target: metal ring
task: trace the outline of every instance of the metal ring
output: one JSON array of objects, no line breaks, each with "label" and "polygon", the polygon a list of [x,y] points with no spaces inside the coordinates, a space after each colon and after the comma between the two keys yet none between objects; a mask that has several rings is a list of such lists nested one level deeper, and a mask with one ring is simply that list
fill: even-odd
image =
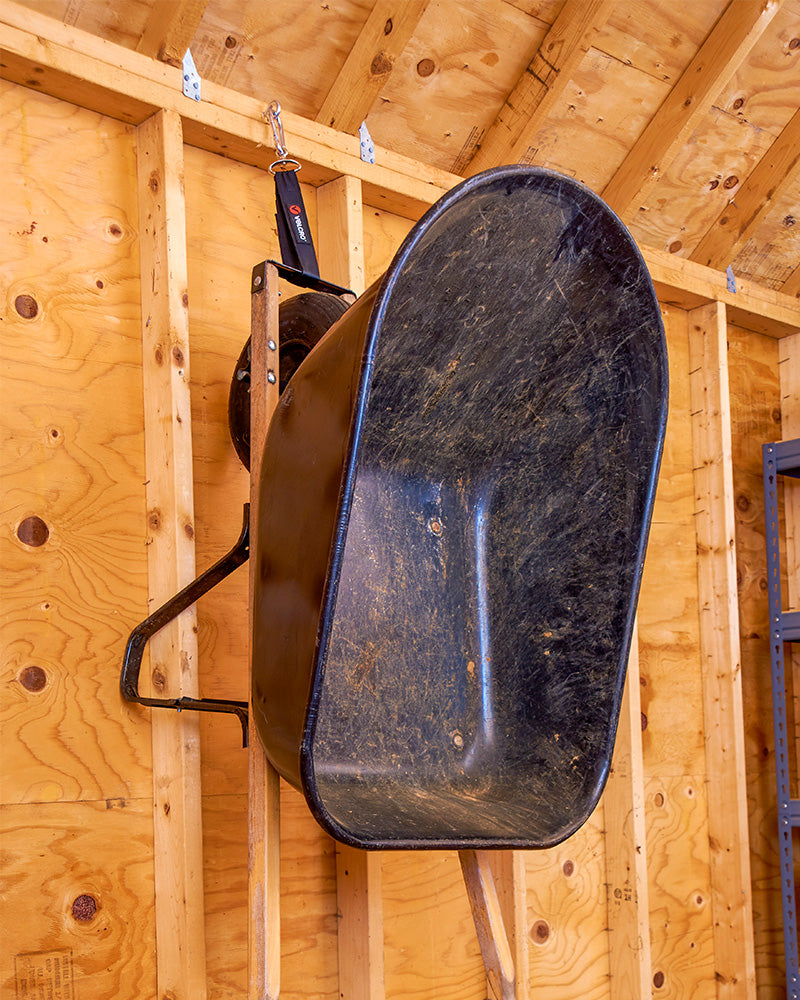
[{"label": "metal ring", "polygon": [[270,164],[269,168],[270,172],[274,174],[278,172],[296,172],[301,169],[301,164],[293,158],[289,157],[283,157]]}]

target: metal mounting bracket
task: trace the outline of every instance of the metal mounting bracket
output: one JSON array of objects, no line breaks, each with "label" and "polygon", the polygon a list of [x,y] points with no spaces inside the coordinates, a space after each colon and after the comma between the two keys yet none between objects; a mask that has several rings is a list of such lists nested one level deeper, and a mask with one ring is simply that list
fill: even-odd
[{"label": "metal mounting bracket", "polygon": [[182,84],[183,94],[191,99],[199,102],[201,99],[201,82],[193,58],[189,49],[187,49],[183,57],[182,64]]}]

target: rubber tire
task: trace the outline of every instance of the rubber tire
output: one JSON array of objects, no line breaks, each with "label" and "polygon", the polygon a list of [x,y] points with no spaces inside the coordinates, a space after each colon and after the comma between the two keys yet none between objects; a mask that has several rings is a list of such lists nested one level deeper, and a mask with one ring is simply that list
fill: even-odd
[{"label": "rubber tire", "polygon": [[[305,292],[281,303],[279,307],[278,369],[280,394],[284,391],[295,371],[317,343],[347,309],[348,305],[341,297],[325,292]],[[251,371],[251,342],[249,338],[238,359],[232,378],[228,404],[228,421],[231,438],[238,456],[246,468],[250,469],[250,393]]]}]

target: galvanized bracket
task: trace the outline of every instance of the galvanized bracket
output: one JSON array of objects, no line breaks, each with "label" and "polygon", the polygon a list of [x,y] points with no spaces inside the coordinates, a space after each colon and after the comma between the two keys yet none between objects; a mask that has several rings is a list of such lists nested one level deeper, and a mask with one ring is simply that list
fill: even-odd
[{"label": "galvanized bracket", "polygon": [[149,698],[140,695],[138,689],[139,676],[144,650],[149,639],[247,560],[249,556],[249,504],[244,504],[242,529],[239,539],[231,550],[196,579],[133,629],[127,643],[120,680],[120,689],[124,699],[150,707],[170,708],[178,711],[189,710],[236,714],[242,727],[243,746],[248,747],[248,703],[221,699],[198,699],[187,697],[172,699]]},{"label": "galvanized bracket", "polygon": [[360,157],[363,161],[371,164],[375,164],[375,155],[374,144],[366,125],[366,122],[362,122],[359,128],[360,150]]},{"label": "galvanized bracket", "polygon": [[187,49],[183,57],[182,64],[182,84],[183,94],[191,99],[199,102],[201,99],[201,82],[193,58],[189,49]]}]

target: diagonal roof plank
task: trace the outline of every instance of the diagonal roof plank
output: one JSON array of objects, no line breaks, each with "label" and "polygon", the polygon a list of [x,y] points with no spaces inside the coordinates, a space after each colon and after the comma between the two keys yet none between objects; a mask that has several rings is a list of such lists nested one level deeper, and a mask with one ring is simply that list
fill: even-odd
[{"label": "diagonal roof plank", "polygon": [[800,265],[798,265],[781,287],[779,290],[783,294],[800,298]]},{"label": "diagonal roof plank", "polygon": [[209,0],[156,0],[152,8],[136,50],[174,66],[180,66],[184,55],[192,40],[205,11]]},{"label": "diagonal roof plank", "polygon": [[602,192],[603,199],[627,222],[638,208],[650,190],[706,115],[713,101],[749,53],[782,5],[785,0],[732,0],[691,62]]},{"label": "diagonal roof plank", "polygon": [[779,197],[796,182],[800,171],[800,110],[798,110],[766,152],[690,255],[691,259],[718,269],[725,269],[756,230]]},{"label": "diagonal roof plank", "polygon": [[605,23],[613,7],[613,0],[566,0],[562,9],[496,118],[479,144],[465,172],[469,177],[482,170],[505,163],[518,162],[531,143],[534,136],[563,94],[576,68],[590,47],[596,30]]},{"label": "diagonal roof plank", "polygon": [[365,118],[392,71],[394,61],[404,50],[430,0],[377,0],[342,68],[330,89],[316,117],[316,121],[348,133],[355,133]]}]

